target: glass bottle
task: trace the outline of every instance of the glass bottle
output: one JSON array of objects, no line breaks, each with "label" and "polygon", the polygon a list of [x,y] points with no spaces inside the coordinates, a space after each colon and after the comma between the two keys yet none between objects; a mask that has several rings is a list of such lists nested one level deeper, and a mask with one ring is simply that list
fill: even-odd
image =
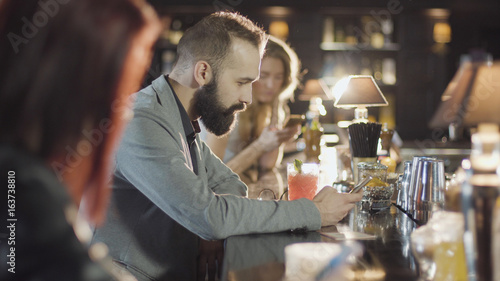
[{"label": "glass bottle", "polygon": [[390,157],[390,148],[392,143],[392,139],[394,132],[394,131],[389,129],[387,123],[383,123],[381,132],[380,137],[381,145],[381,149],[379,152],[379,157],[380,163],[385,165],[388,166],[388,173],[395,173],[396,167],[396,161]]},{"label": "glass bottle", "polygon": [[478,131],[471,136],[472,146],[471,154],[470,158],[472,167],[475,173],[495,173],[500,164],[500,136],[498,124],[483,123],[478,125]]},{"label": "glass bottle", "polygon": [[306,114],[306,124],[303,128],[303,136],[305,143],[305,148],[306,162],[310,162],[319,163],[319,157],[321,153],[321,137],[323,134],[323,129],[319,121],[320,112],[325,109],[324,108],[319,97],[311,99],[308,112]]}]

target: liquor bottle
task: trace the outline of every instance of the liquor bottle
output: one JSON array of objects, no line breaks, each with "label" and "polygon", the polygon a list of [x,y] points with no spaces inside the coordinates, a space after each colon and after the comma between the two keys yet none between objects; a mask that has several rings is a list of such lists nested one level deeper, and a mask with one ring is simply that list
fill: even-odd
[{"label": "liquor bottle", "polygon": [[370,38],[370,43],[372,47],[376,49],[380,49],[384,47],[384,35],[381,33],[379,25],[372,25],[377,28],[371,33]]},{"label": "liquor bottle", "polygon": [[379,157],[380,163],[387,166],[388,168],[388,173],[394,173],[396,168],[396,161],[390,157],[390,149],[392,142],[392,138],[394,134],[394,131],[389,129],[387,123],[384,123],[382,127],[381,134],[380,132],[381,149],[379,152]]},{"label": "liquor bottle", "polygon": [[500,166],[500,136],[498,124],[490,124],[484,123],[478,125],[478,131],[471,136],[472,147],[470,159],[473,170],[477,173],[490,173],[494,174]]},{"label": "liquor bottle", "polygon": [[392,43],[392,35],[394,27],[393,25],[393,21],[390,19],[384,19],[386,20],[381,20],[380,24],[382,33],[384,34],[384,40],[385,44],[389,44]]},{"label": "liquor bottle", "polygon": [[384,84],[389,85],[394,85],[396,82],[396,63],[394,59],[392,58],[384,58],[382,62],[382,80]]},{"label": "liquor bottle", "polygon": [[180,40],[183,35],[182,26],[182,21],[178,19],[174,20],[173,20],[169,34],[169,40],[171,44],[176,45],[178,44]]},{"label": "liquor bottle", "polygon": [[361,62],[361,68],[362,66],[360,73],[362,75],[372,75],[372,71],[371,69],[370,62],[369,58],[365,57],[362,57]]},{"label": "liquor bottle", "polygon": [[325,18],[323,22],[323,27],[322,42],[325,43],[331,43],[335,42],[335,31],[334,18],[330,16]]},{"label": "liquor bottle", "polygon": [[345,32],[343,27],[339,25],[336,25],[335,28],[335,42],[345,42]]},{"label": "liquor bottle", "polygon": [[355,37],[354,25],[351,23],[349,23],[346,28],[346,35],[345,39],[346,43],[350,44],[351,45],[356,45],[358,42],[358,40],[356,36]]},{"label": "liquor bottle", "polygon": [[306,114],[306,124],[303,128],[303,136],[305,143],[305,147],[304,152],[306,156],[306,162],[310,162],[319,163],[320,160],[319,157],[321,153],[321,137],[323,134],[323,129],[319,121],[320,111],[321,110],[318,106],[317,102],[311,100],[308,112]]},{"label": "liquor bottle", "polygon": [[382,64],[381,60],[378,59],[374,61],[373,66],[373,76],[377,82],[381,82],[383,78],[382,68]]}]

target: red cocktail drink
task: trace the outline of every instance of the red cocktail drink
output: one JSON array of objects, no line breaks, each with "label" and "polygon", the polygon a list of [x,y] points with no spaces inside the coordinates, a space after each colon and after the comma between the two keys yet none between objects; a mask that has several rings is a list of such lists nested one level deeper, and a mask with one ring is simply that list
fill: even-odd
[{"label": "red cocktail drink", "polygon": [[319,179],[319,165],[314,163],[306,163],[302,165],[302,171],[300,172],[297,171],[292,164],[288,166],[288,199],[293,200],[301,198],[306,198],[312,200],[318,191]]}]

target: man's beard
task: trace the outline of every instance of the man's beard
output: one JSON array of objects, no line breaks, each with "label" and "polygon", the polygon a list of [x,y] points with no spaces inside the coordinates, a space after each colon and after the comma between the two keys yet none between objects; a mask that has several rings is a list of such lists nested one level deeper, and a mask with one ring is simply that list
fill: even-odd
[{"label": "man's beard", "polygon": [[218,136],[223,136],[233,129],[235,122],[235,112],[245,110],[246,108],[246,103],[241,103],[235,104],[226,109],[220,101],[220,97],[217,91],[218,90],[217,79],[213,79],[209,83],[201,87],[195,92],[193,100],[193,106],[196,115],[201,116],[201,120],[208,131]]}]

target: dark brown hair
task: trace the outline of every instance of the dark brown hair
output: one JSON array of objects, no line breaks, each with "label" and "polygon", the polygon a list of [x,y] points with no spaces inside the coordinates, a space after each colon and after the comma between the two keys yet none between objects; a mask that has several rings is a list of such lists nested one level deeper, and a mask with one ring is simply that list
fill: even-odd
[{"label": "dark brown hair", "polygon": [[[112,120],[112,104],[115,98],[125,59],[133,36],[144,26],[145,22],[138,5],[132,1],[116,0],[67,0],[63,1],[15,0],[3,0],[0,5],[0,142],[13,145],[47,161],[57,156],[66,154],[68,146],[75,148],[80,140],[84,138],[84,131],[98,128],[103,120]],[[96,190],[103,189],[109,178],[107,164],[107,158],[112,146],[108,142],[109,134],[104,133],[99,141],[94,143],[93,147],[95,154],[91,175],[86,186]],[[102,210],[103,202],[92,202],[91,204]],[[98,197],[94,200],[107,202],[107,198]]]},{"label": "dark brown hair", "polygon": [[259,49],[260,53],[263,54],[263,48],[267,40],[267,37],[262,29],[245,17],[236,13],[230,12],[218,12],[205,17],[185,32],[177,47],[178,58],[176,63],[185,66],[185,64],[193,64],[200,60],[205,60],[216,70],[223,64],[224,60],[229,53],[230,48],[233,38],[243,39]]}]

